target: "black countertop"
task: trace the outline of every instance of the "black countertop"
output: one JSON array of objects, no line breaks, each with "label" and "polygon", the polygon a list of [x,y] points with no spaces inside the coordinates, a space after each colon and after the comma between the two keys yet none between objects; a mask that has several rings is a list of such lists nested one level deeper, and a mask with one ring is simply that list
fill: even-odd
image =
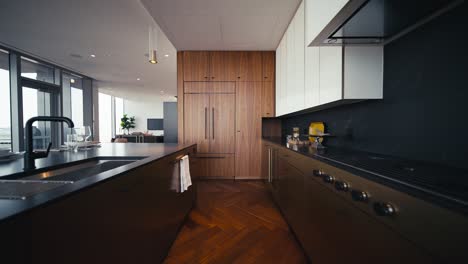
[{"label": "black countertop", "polygon": [[105,143],[100,147],[89,150],[74,152],[50,152],[49,157],[35,160],[37,169],[29,173],[23,173],[23,158],[0,165],[0,180],[15,179],[47,170],[64,167],[64,165],[76,164],[97,158],[105,159],[106,158],[140,158],[134,162],[112,169],[73,183],[64,185],[36,195],[25,200],[16,200],[0,199],[0,221],[29,210],[83,189],[110,178],[124,173],[151,162],[165,157],[181,150],[191,147],[192,145],[175,144],[141,143],[127,143],[123,144],[111,143]]},{"label": "black countertop", "polygon": [[400,158],[365,152],[335,148],[326,148],[322,150],[318,150],[307,145],[300,146],[286,144],[285,140],[279,137],[263,137],[264,140],[284,148],[321,161],[348,171],[352,174],[366,178],[422,199],[456,211],[464,214],[468,214],[468,171],[463,169],[448,167],[443,165],[425,162],[408,160]]}]

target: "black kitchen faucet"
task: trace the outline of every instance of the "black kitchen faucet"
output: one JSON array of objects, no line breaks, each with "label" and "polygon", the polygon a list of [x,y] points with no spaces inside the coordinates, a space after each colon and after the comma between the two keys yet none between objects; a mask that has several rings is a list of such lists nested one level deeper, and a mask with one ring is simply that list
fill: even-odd
[{"label": "black kitchen faucet", "polygon": [[36,121],[41,121],[62,122],[67,123],[69,128],[73,128],[74,124],[72,120],[66,117],[62,117],[58,116],[57,117],[51,116],[36,116],[38,117],[33,117],[29,119],[26,123],[25,128],[25,143],[24,166],[24,170],[30,170],[35,169],[35,159],[47,157],[49,153],[52,143],[49,143],[48,147],[46,151],[36,152],[33,151],[33,139],[32,124]]}]

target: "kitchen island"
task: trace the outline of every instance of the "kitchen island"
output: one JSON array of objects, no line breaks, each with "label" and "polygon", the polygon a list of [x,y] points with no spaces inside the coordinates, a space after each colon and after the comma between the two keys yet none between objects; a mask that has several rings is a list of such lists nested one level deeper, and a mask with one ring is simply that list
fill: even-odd
[{"label": "kitchen island", "polygon": [[142,263],[158,263],[164,258],[184,219],[192,207],[195,194],[192,187],[182,194],[179,189],[179,160],[182,156],[194,154],[195,145],[168,144],[129,144],[103,144],[100,148],[75,152],[51,152],[48,158],[35,160],[37,169],[31,172],[23,172],[23,160],[19,159],[10,163],[0,165],[0,180],[4,181],[24,179],[36,175],[47,175],[51,172],[102,160],[128,160],[122,165],[57,187],[22,199],[0,199],[0,231],[3,238],[0,244],[4,261],[8,263],[81,263],[85,262]]}]

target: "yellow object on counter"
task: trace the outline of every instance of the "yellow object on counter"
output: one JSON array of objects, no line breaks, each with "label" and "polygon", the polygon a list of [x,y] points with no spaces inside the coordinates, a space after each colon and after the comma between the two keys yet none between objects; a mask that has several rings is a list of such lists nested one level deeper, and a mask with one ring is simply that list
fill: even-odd
[{"label": "yellow object on counter", "polygon": [[[311,142],[315,142],[316,139],[317,138],[312,135],[321,135],[325,133],[325,126],[323,122],[311,122],[309,128],[309,141]],[[321,143],[323,141],[323,137],[318,139]]]}]

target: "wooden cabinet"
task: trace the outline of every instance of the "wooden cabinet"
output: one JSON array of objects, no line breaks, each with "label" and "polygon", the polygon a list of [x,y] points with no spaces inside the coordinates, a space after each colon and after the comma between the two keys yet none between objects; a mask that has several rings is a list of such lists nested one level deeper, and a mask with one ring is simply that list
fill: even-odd
[{"label": "wooden cabinet", "polygon": [[243,52],[239,52],[240,56],[240,68],[239,72],[238,81],[263,81],[262,74],[263,76],[262,61],[262,51],[245,51],[247,52],[241,51]]},{"label": "wooden cabinet", "polygon": [[275,95],[274,82],[270,81],[264,81],[262,85],[262,95],[261,97],[262,103],[261,102],[262,107],[262,117],[274,117],[275,115]]},{"label": "wooden cabinet", "polygon": [[193,162],[193,174],[194,178],[201,179],[234,179],[235,175],[235,158],[234,154],[198,154],[192,158]]},{"label": "wooden cabinet", "polygon": [[261,172],[261,127],[262,109],[261,104],[262,82],[239,82],[237,87],[236,102],[237,106],[236,119],[237,134],[236,135],[236,178],[260,178]]},{"label": "wooden cabinet", "polygon": [[209,152],[209,145],[210,141],[209,132],[209,111],[210,107],[209,102],[209,97],[205,94],[184,94],[184,127],[185,143],[196,143],[198,152],[203,153]]},{"label": "wooden cabinet", "polygon": [[210,81],[235,81],[238,79],[240,67],[240,57],[238,52],[226,51],[215,51],[210,53]]},{"label": "wooden cabinet", "polygon": [[270,145],[263,142],[262,143],[261,165],[261,178],[265,180],[270,180],[271,174],[271,149],[272,149]]},{"label": "wooden cabinet", "polygon": [[183,57],[184,81],[208,81],[210,76],[210,69],[209,65],[210,61],[209,56],[209,52],[205,51],[192,51],[188,52],[184,52]]},{"label": "wooden cabinet", "polygon": [[178,81],[179,111],[183,113],[179,115],[179,122],[183,132],[179,134],[179,142],[198,143],[198,156],[204,157],[197,160],[197,176],[208,178],[220,178],[231,179],[235,177],[241,179],[256,179],[261,178],[261,147],[262,117],[275,117],[275,109],[276,53],[272,51],[184,51],[178,53],[178,74]]},{"label": "wooden cabinet", "polygon": [[262,52],[263,74],[263,81],[274,81],[275,79],[275,51],[264,51],[266,52]]},{"label": "wooden cabinet", "polygon": [[185,143],[197,143],[199,153],[235,153],[235,94],[223,94],[219,93],[209,94],[193,94],[187,93],[184,96],[185,109],[184,107],[184,125]]},{"label": "wooden cabinet", "polygon": [[[308,226],[304,226],[303,232],[296,232],[303,244],[307,245],[305,249],[308,255],[315,261],[319,263],[397,263],[401,262],[408,263],[434,263],[433,259],[397,233],[374,220],[364,213],[358,210],[336,195],[309,177],[305,179],[304,184],[305,198],[303,202],[305,215],[304,220],[308,222]],[[339,255],[335,249],[339,249]]]},{"label": "wooden cabinet", "polygon": [[317,165],[318,161],[279,147],[274,146],[272,162],[273,174],[271,188],[273,196],[286,219],[311,261],[317,263],[434,263],[434,259],[423,250],[398,233],[357,208],[353,203],[334,192],[333,186],[328,187],[321,179],[311,175],[311,164]]},{"label": "wooden cabinet", "polygon": [[236,98],[236,94],[210,94],[210,129],[211,127],[210,136],[210,142],[209,153],[235,153],[235,111],[236,107],[235,102]]}]

